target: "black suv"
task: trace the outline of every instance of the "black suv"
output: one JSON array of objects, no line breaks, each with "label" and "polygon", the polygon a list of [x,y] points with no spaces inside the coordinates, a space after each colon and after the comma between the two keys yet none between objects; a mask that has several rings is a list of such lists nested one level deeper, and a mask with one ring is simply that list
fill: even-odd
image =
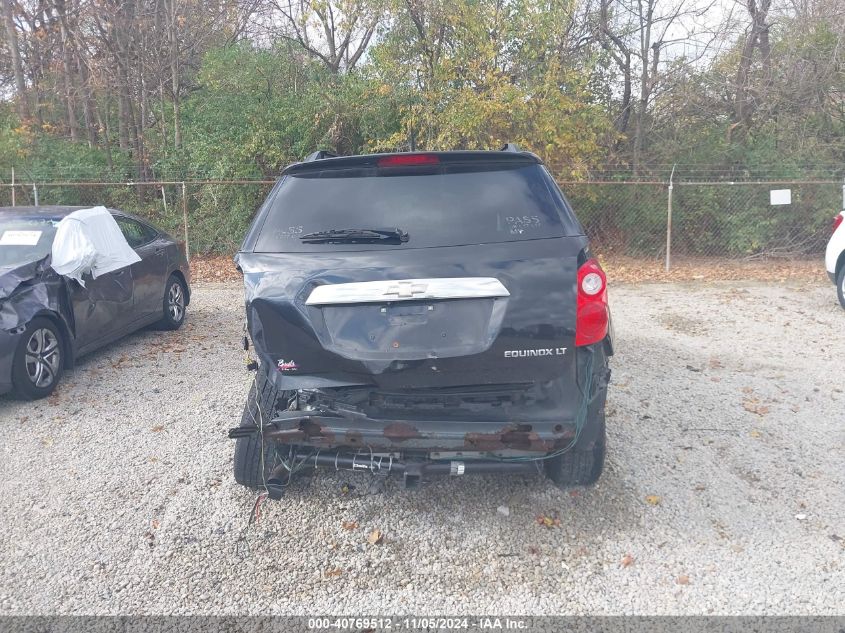
[{"label": "black suv", "polygon": [[590,484],[600,476],[605,454],[605,400],[609,378],[608,357],[613,353],[605,274],[590,252],[583,228],[540,159],[509,144],[503,150],[384,154],[338,157],[321,152],[287,168],[257,214],[235,261],[243,273],[249,337],[259,362],[240,426],[229,433],[236,441],[234,466],[236,482],[278,495],[300,468],[320,466],[403,473],[406,486],[414,486],[429,475],[480,472],[536,472],[542,470],[557,484]]}]

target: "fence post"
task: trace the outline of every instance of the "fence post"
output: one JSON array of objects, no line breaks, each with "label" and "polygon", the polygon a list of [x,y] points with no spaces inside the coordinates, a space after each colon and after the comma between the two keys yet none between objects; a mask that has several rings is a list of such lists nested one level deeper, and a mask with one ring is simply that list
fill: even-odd
[{"label": "fence post", "polygon": [[39,206],[38,191],[37,185],[33,183],[32,187],[33,191],[34,204],[37,208]]},{"label": "fence post", "polygon": [[190,252],[188,226],[188,207],[187,190],[185,181],[181,181],[182,195],[182,207],[184,231],[185,244],[186,258],[189,265],[190,263]]},{"label": "fence post", "polygon": [[667,212],[666,252],[665,265],[665,272],[669,273],[671,264],[671,245],[672,223],[673,199],[673,179],[675,168],[674,164],[670,175],[670,179],[668,187]]},{"label": "fence post", "polygon": [[[15,170],[13,166],[11,172],[11,206],[14,207],[16,206],[15,181]],[[845,188],[842,189],[845,191]]]}]

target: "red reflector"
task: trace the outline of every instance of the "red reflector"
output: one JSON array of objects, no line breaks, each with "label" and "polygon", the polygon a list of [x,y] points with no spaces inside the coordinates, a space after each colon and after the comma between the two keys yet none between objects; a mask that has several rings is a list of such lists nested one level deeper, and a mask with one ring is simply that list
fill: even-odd
[{"label": "red reflector", "polygon": [[833,226],[832,231],[835,232],[839,226],[843,223],[843,219],[845,219],[845,212],[843,212],[834,217],[833,222]]},{"label": "red reflector", "polygon": [[607,298],[606,275],[596,259],[590,259],[579,268],[577,279],[578,284],[577,293],[576,331],[575,342],[576,346],[590,345],[601,341],[607,336],[609,324],[609,314]]},{"label": "red reflector", "polygon": [[430,154],[398,154],[379,159],[377,163],[378,167],[416,166],[431,165],[435,165],[439,164],[439,159],[436,155]]},{"label": "red reflector", "polygon": [[583,346],[592,344],[603,340],[607,334],[608,328],[608,310],[606,304],[599,302],[589,302],[579,307],[577,313],[576,338],[576,346]]}]

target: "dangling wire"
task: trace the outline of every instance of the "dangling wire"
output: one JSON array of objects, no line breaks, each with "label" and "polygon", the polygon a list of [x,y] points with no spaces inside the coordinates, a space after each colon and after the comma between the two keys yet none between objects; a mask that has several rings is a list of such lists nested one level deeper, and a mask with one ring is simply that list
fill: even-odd
[{"label": "dangling wire", "polygon": [[[259,367],[257,362],[251,357],[247,324],[244,319],[243,330],[243,344],[245,365],[248,371],[252,371],[252,381],[251,390],[254,407],[250,404],[248,394],[247,409],[254,425],[258,427],[260,440],[260,467],[263,489],[258,494],[250,512],[247,521],[236,542],[236,553],[241,555],[250,552],[249,544],[246,537],[249,529],[253,524],[257,524],[260,519],[260,507],[269,496],[269,490],[267,486],[266,475],[264,430],[264,422],[261,401],[261,393],[258,382],[258,375]],[[256,420],[254,410],[258,411],[258,419]]]}]

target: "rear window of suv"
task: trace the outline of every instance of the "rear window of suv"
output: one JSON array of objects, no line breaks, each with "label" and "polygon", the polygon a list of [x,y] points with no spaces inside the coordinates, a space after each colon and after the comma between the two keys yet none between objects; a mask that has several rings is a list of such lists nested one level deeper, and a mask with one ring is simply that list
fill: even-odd
[{"label": "rear window of suv", "polygon": [[[580,230],[557,187],[544,167],[538,164],[446,164],[422,168],[378,168],[373,166],[317,169],[287,174],[271,196],[267,215],[254,247],[254,252],[308,252],[332,250],[361,250],[444,246],[517,241],[579,234]],[[407,242],[398,245],[396,241],[380,243],[302,242],[301,237],[311,233],[344,229],[398,229],[408,234]]]}]

